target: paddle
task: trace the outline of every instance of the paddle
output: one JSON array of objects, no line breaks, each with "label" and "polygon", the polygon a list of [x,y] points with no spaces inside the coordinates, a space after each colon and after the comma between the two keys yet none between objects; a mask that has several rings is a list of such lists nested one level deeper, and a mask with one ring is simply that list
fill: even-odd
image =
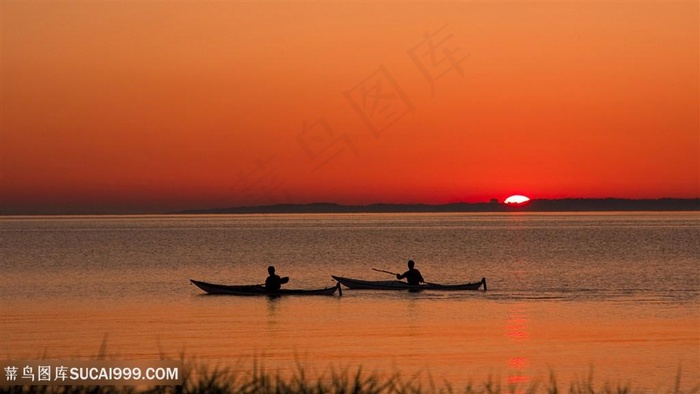
[{"label": "paddle", "polygon": [[[400,274],[380,269],[372,268],[372,270],[389,274],[393,275],[395,276]],[[422,282],[425,283],[426,285],[437,286],[441,286],[440,284],[427,282]]]},{"label": "paddle", "polygon": [[400,274],[384,270],[373,268],[371,269],[378,272],[381,272],[393,275],[395,276]]}]

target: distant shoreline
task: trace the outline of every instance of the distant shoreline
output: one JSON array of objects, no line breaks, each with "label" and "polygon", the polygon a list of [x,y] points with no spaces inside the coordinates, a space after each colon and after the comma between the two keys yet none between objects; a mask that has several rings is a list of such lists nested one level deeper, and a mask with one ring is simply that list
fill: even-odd
[{"label": "distant shoreline", "polygon": [[176,212],[174,214],[277,214],[310,213],[429,213],[472,212],[513,212],[517,211],[532,212],[581,212],[640,211],[700,211],[700,198],[690,199],[665,198],[659,199],[630,199],[608,198],[596,199],[574,198],[565,199],[546,199],[532,200],[523,205],[506,204],[499,202],[471,203],[429,204],[390,204],[380,203],[365,205],[344,205],[333,203],[285,204],[187,210]]},{"label": "distant shoreline", "polygon": [[466,202],[442,204],[408,204],[378,203],[362,205],[347,205],[325,202],[301,204],[279,204],[217,208],[190,209],[175,211],[150,211],[138,210],[100,211],[96,209],[52,211],[22,212],[3,211],[0,206],[0,216],[6,217],[35,216],[116,216],[141,215],[201,215],[224,214],[299,214],[316,213],[320,214],[385,213],[485,213],[494,212],[498,213],[521,212],[609,212],[620,211],[625,212],[640,211],[647,212],[700,211],[700,198],[625,199],[621,198],[566,198],[564,199],[542,199],[532,200],[522,205],[506,204],[498,201],[471,203]]}]

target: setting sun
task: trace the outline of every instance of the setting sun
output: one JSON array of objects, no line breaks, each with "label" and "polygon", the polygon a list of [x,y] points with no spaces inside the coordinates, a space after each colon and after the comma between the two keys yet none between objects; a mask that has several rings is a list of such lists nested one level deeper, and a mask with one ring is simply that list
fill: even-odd
[{"label": "setting sun", "polygon": [[509,197],[504,201],[507,204],[522,204],[527,202],[531,200],[527,197],[522,195],[513,195]]}]

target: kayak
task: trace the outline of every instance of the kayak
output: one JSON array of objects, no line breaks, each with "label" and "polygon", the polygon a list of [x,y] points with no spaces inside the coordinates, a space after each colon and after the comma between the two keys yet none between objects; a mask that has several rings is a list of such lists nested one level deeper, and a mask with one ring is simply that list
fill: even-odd
[{"label": "kayak", "polygon": [[[296,295],[333,295],[336,291],[340,291],[340,285],[328,288],[307,290],[301,289],[281,289],[273,291],[266,291],[265,286],[259,285],[228,285],[214,284],[190,279],[191,283],[203,290],[209,294],[225,295],[248,296],[262,295],[269,296]],[[341,291],[338,295],[342,295]]]},{"label": "kayak", "polygon": [[396,280],[388,281],[369,281],[335,276],[331,276],[334,280],[350,289],[392,290],[435,290],[450,291],[479,290],[483,284],[483,290],[487,291],[486,281],[483,277],[480,282],[450,285],[445,285],[433,283],[426,283],[418,285],[409,285],[408,283]]}]

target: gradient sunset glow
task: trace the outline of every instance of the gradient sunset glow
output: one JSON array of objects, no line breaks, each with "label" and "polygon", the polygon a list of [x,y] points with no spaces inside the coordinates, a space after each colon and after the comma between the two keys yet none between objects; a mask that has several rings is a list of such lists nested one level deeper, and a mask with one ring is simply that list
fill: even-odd
[{"label": "gradient sunset glow", "polygon": [[483,202],[495,197],[500,201],[517,192],[533,198],[594,197],[648,198],[700,196],[698,3],[583,3],[502,2],[453,3],[365,3],[111,2],[4,2],[2,8],[2,112],[0,138],[0,213],[167,212],[184,209],[327,201],[345,204]]}]

